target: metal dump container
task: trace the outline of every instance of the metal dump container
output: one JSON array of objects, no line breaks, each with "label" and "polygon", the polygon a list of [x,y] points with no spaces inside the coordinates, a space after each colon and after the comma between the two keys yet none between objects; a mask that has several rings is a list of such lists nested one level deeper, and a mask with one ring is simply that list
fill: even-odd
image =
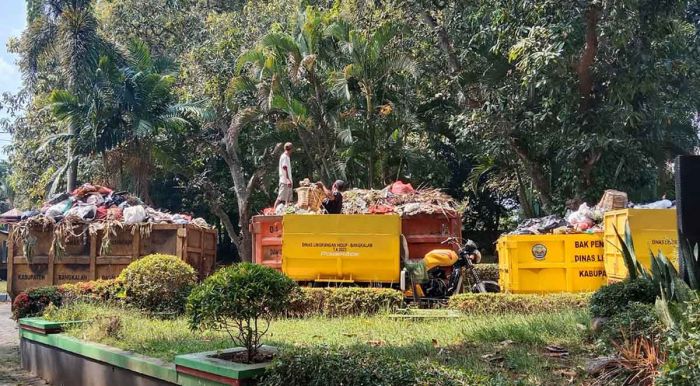
[{"label": "metal dump container", "polygon": [[633,240],[634,248],[637,260],[646,268],[650,270],[651,262],[651,253],[658,254],[660,250],[671,262],[678,269],[678,237],[676,213],[676,209],[624,209],[606,212],[604,216],[604,233],[605,245],[604,249],[605,261],[605,267],[609,281],[613,282],[625,279],[629,275],[620,249],[620,245],[615,231],[615,227],[624,240],[626,232],[626,222],[629,226]]},{"label": "metal dump container", "polygon": [[283,216],[265,216],[261,215],[252,217],[250,225],[250,230],[252,234],[252,253],[254,263],[261,264],[281,271],[282,263],[282,256],[281,252],[282,244],[282,233],[283,229],[282,222]]},{"label": "metal dump container", "polygon": [[369,216],[363,215],[288,215],[283,218],[284,234],[282,245],[282,272],[294,280],[302,282],[352,282],[375,283],[398,283],[400,273],[400,242],[401,228],[400,217],[396,215]]},{"label": "metal dump container", "polygon": [[607,282],[603,258],[603,234],[536,235],[504,235],[497,242],[499,258],[499,281],[502,291],[514,293],[538,293],[583,292],[594,291]]},{"label": "metal dump container", "polygon": [[111,236],[108,243],[103,243],[104,237],[103,230],[92,235],[86,231],[67,239],[64,250],[58,254],[52,252],[53,229],[33,230],[30,234],[32,252],[25,257],[24,241],[20,240],[16,243],[8,242],[8,293],[13,296],[25,290],[42,286],[56,285],[101,279],[112,279],[117,277],[124,268],[134,260],[153,253],[158,253],[175,255],[190,264],[198,273],[200,280],[213,272],[216,260],[217,232],[213,229],[205,229],[189,225],[163,224],[154,224],[150,226],[126,226],[115,230],[116,234]]},{"label": "metal dump container", "polygon": [[440,213],[438,214],[421,214],[401,218],[401,231],[407,242],[409,258],[413,260],[420,260],[430,251],[436,249],[443,249],[451,247],[441,244],[441,243],[450,237],[456,237],[461,244],[461,232],[462,223],[460,217]]},{"label": "metal dump container", "polygon": [[[456,237],[461,243],[461,218],[442,214],[420,214],[401,218],[401,233],[406,238],[409,258],[415,260],[420,260],[429,251],[435,249],[443,249],[450,247],[440,244],[449,237]],[[252,234],[252,253],[254,262],[280,270],[282,267],[283,218],[287,216],[271,216],[259,215],[252,218],[250,225],[250,230]],[[366,214],[367,222],[384,215]]]}]

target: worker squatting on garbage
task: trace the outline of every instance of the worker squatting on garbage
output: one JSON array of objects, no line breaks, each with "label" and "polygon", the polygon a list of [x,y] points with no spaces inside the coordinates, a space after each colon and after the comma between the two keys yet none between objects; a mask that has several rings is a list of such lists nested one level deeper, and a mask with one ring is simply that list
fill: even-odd
[{"label": "worker squatting on garbage", "polygon": [[293,149],[292,143],[287,142],[284,146],[284,150],[279,159],[278,171],[279,173],[279,185],[278,196],[273,207],[277,208],[280,203],[284,203],[286,205],[293,200],[293,185],[291,161],[291,156]]},{"label": "worker squatting on garbage", "polygon": [[326,197],[322,202],[322,207],[326,213],[331,214],[339,214],[342,212],[343,202],[342,192],[344,191],[345,187],[345,182],[341,180],[336,180],[333,184],[330,191],[322,182],[317,182],[317,185],[322,188]]}]

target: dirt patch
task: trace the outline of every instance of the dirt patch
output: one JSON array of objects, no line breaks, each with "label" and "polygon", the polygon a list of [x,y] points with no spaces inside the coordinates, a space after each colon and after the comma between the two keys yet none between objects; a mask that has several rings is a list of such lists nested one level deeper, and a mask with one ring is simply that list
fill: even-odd
[{"label": "dirt patch", "polygon": [[247,351],[240,351],[236,352],[219,354],[212,356],[215,358],[232,362],[236,363],[247,364],[254,364],[268,362],[272,361],[276,353],[275,351],[271,350],[264,349],[260,349],[254,357],[249,362],[248,360]]}]

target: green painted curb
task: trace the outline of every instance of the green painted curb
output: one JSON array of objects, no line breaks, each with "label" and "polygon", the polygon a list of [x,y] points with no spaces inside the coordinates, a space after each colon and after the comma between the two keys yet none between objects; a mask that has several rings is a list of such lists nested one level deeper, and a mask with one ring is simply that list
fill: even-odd
[{"label": "green painted curb", "polygon": [[[175,357],[175,364],[193,369],[234,379],[248,379],[263,374],[267,367],[271,366],[271,362],[260,363],[256,364],[241,364],[215,358],[211,356],[236,352],[246,350],[240,347],[225,350],[213,351],[190,354],[180,355]],[[267,349],[274,350],[274,348],[269,346],[262,346]]]},{"label": "green painted curb", "polygon": [[80,321],[58,322],[44,320],[46,319],[35,317],[28,318],[21,318],[19,321],[20,325],[25,325],[39,329],[46,330],[54,330],[59,329],[66,325],[83,323]]},{"label": "green painted curb", "polygon": [[54,347],[98,361],[172,383],[178,384],[178,375],[173,364],[149,357],[97,343],[88,342],[81,340],[62,334],[57,334],[45,335],[22,329],[20,333],[21,338],[26,339]]}]

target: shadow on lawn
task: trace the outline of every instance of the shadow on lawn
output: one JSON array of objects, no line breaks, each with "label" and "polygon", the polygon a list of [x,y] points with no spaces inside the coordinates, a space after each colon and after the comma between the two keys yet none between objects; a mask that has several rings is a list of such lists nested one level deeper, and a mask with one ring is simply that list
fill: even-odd
[{"label": "shadow on lawn", "polygon": [[[549,356],[544,344],[518,344],[507,341],[499,343],[467,343],[441,346],[438,341],[428,344],[422,342],[406,345],[392,345],[384,344],[380,341],[368,341],[351,345],[334,346],[337,350],[363,355],[382,356],[390,358],[397,358],[429,364],[443,366],[449,369],[461,371],[467,374],[488,379],[491,385],[535,384],[554,385],[580,383],[585,379],[586,375],[582,368],[585,356],[582,351],[558,357]],[[268,344],[282,348],[297,347],[305,347],[281,342],[269,341]],[[317,345],[324,345],[321,340]]]}]

